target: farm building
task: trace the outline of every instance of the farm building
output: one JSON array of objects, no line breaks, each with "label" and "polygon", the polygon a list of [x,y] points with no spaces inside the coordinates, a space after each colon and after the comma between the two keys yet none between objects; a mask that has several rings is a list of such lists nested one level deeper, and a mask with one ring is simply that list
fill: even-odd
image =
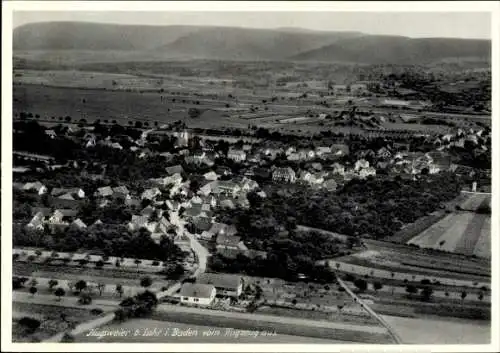
[{"label": "farm building", "polygon": [[209,285],[213,285],[216,289],[216,294],[222,296],[238,297],[241,295],[243,287],[243,280],[241,276],[235,275],[224,274],[216,273],[202,273],[197,280],[197,283]]},{"label": "farm building", "polygon": [[217,292],[215,286],[210,284],[188,283],[184,283],[181,288],[179,295],[181,303],[195,305],[200,305],[209,306],[214,300]]}]

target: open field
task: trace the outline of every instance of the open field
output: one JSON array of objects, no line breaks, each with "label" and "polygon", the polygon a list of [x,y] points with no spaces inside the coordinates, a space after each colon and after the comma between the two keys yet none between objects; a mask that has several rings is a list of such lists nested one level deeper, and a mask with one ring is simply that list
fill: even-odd
[{"label": "open field", "polygon": [[[138,328],[144,331],[157,332],[161,332],[161,334],[149,336],[134,336],[133,333],[119,338],[108,336],[98,339],[94,336],[88,336],[84,334],[76,337],[76,342],[88,343],[93,342],[106,343],[104,342],[137,343],[245,343],[249,344],[254,343],[264,344],[265,343],[280,343],[284,344],[293,343],[304,344],[302,343],[345,344],[354,343],[356,342],[340,341],[309,337],[285,335],[284,334],[266,335],[262,332],[252,335],[243,333],[240,337],[236,337],[237,330],[229,328],[224,328],[172,322],[149,319],[134,319],[121,324],[115,323],[98,329],[101,331],[106,330],[130,330],[133,332]],[[191,332],[191,336],[182,336],[181,333],[187,333]]]},{"label": "open field", "polygon": [[[27,303],[13,302],[12,310],[13,316],[12,339],[15,342],[36,342],[48,338],[57,333],[68,329],[80,323],[96,317],[96,315],[91,313],[91,309],[70,308],[52,305],[42,305]],[[27,333],[23,327],[17,321],[24,316],[32,317],[41,321],[41,326],[32,333]],[[61,314],[66,314],[65,318],[66,322],[61,319]]]},{"label": "open field", "polygon": [[365,241],[368,250],[355,254],[339,258],[329,261],[331,267],[340,271],[363,276],[367,275],[374,278],[414,282],[419,283],[423,278],[432,281],[439,281],[440,285],[456,287],[471,288],[490,287],[491,266],[488,260],[468,257],[461,255],[444,253],[429,249],[418,249],[411,247],[389,243],[373,241]]},{"label": "open field", "polygon": [[408,244],[414,244],[423,248],[431,248],[468,255],[479,254],[487,255],[484,250],[475,251],[475,248],[478,244],[479,240],[483,234],[483,243],[485,238],[491,237],[490,222],[485,220],[491,219],[490,215],[467,212],[456,213],[450,214],[424,231],[419,235],[409,241]]},{"label": "open field", "polygon": [[426,318],[406,318],[394,316],[383,315],[383,317],[389,324],[395,328],[405,343],[412,344],[489,344],[491,337],[491,326],[481,321],[459,320],[461,319],[447,320],[441,320]]},{"label": "open field", "polygon": [[483,194],[471,193],[467,193],[468,197],[464,200],[465,201],[459,205],[462,210],[474,212],[477,211],[480,206],[487,206],[491,207],[491,194]]}]

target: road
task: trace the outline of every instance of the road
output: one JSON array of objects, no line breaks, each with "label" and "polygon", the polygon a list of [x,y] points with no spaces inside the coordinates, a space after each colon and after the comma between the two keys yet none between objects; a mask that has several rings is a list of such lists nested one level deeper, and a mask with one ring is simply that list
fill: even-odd
[{"label": "road", "polygon": [[397,344],[403,344],[402,340],[399,336],[394,330],[392,326],[387,323],[382,317],[375,312],[366,304],[364,300],[360,299],[337,275],[337,281],[356,302],[360,303],[361,307],[365,309],[370,315],[382,324],[386,328],[388,332]]},{"label": "road", "polygon": [[116,309],[119,304],[118,300],[113,300],[93,299],[92,303],[88,305],[82,305],[78,303],[78,297],[61,297],[61,301],[53,295],[34,294],[36,295],[32,296],[31,294],[17,291],[13,291],[12,300],[16,302],[44,305],[55,305],[64,307],[79,308],[92,308],[99,307],[104,310],[107,311]]},{"label": "road", "polygon": [[[343,272],[361,275],[368,275],[376,278],[395,279],[402,280],[407,279],[412,282],[419,282],[423,279],[428,279],[432,281],[437,280],[443,285],[477,288],[481,288],[483,286],[490,288],[490,282],[480,282],[447,278],[429,275],[430,274],[424,275],[414,274],[402,272],[393,272],[386,270],[378,269],[336,261],[330,260],[328,263],[331,268],[337,269],[336,265],[339,264],[338,269]],[[473,284],[477,282],[477,286]],[[394,277],[390,274],[393,273]]]},{"label": "road", "polygon": [[312,320],[290,317],[283,317],[253,313],[249,313],[231,312],[189,307],[169,305],[167,304],[159,304],[156,309],[158,312],[179,313],[190,313],[198,315],[205,315],[215,317],[222,317],[240,319],[243,321],[251,321],[277,323],[287,323],[312,327],[319,327],[369,333],[381,334],[385,334],[388,332],[385,328],[377,326],[361,325],[357,325],[344,323],[319,320]]}]

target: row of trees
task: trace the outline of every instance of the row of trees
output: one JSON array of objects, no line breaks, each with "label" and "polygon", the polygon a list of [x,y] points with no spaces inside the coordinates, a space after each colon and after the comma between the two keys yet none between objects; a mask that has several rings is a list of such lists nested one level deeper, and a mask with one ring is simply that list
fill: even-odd
[{"label": "row of trees", "polygon": [[63,231],[57,231],[53,234],[39,231],[33,231],[25,229],[22,225],[13,225],[13,245],[21,247],[40,247],[62,252],[74,252],[84,249],[102,254],[107,256],[124,257],[155,260],[162,261],[181,261],[185,255],[179,247],[167,236],[163,236],[159,243],[154,242],[147,230],[143,229],[135,231],[129,231],[125,226],[117,227],[97,226],[91,230],[71,228]]}]

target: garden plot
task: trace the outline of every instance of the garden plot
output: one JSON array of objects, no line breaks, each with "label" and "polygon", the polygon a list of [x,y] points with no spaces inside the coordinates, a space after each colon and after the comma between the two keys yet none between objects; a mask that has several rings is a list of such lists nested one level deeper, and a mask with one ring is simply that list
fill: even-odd
[{"label": "garden plot", "polygon": [[466,255],[473,255],[474,250],[483,230],[483,226],[488,216],[484,214],[475,214],[473,218],[469,223],[455,247],[454,252],[459,253]]},{"label": "garden plot", "polygon": [[454,214],[449,214],[444,218],[427,229],[419,235],[407,242],[407,244],[413,244],[425,247],[429,246],[433,246],[446,229],[448,229],[454,222]]},{"label": "garden plot", "polygon": [[429,244],[429,247],[438,248],[442,250],[453,252],[455,249],[458,242],[462,237],[470,222],[474,219],[475,215],[470,213],[464,213],[466,214],[461,214],[454,218],[455,220],[454,224],[444,232],[440,238],[438,239],[437,244]]},{"label": "garden plot", "polygon": [[461,209],[469,211],[476,211],[479,207],[484,202],[491,204],[491,195],[485,194],[470,194],[468,198],[460,205]]},{"label": "garden plot", "polygon": [[460,213],[458,214],[451,214],[432,226],[416,237],[410,240],[407,244],[414,244],[424,248],[430,248],[453,252],[458,248],[461,252],[468,247],[473,247],[475,232],[479,232],[476,225],[481,222],[481,216],[473,213]]},{"label": "garden plot", "polygon": [[481,229],[480,234],[475,247],[473,251],[474,255],[485,258],[491,258],[491,217],[487,217],[484,221]]}]

